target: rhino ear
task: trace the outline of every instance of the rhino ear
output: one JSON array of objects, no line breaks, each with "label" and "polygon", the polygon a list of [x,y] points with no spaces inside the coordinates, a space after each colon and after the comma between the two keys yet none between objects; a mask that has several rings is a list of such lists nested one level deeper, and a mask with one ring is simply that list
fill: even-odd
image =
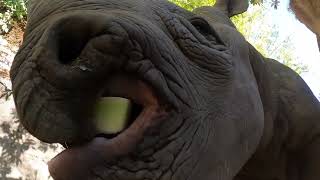
[{"label": "rhino ear", "polygon": [[224,12],[230,17],[234,16],[235,15],[240,14],[248,10],[249,4],[248,0],[217,0],[215,6],[217,8]]}]

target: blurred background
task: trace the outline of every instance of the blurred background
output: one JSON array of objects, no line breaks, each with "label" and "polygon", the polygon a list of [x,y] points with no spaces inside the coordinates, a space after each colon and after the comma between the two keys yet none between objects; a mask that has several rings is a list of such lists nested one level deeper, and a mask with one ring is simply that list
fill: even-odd
[{"label": "blurred background", "polygon": [[[50,179],[46,163],[64,148],[57,144],[45,144],[34,138],[20,125],[16,114],[12,97],[11,86],[9,75],[9,71],[11,64],[20,44],[23,40],[23,33],[27,19],[27,0],[0,0],[0,180],[45,180]],[[320,73],[316,70],[320,68],[320,54],[317,45],[315,35],[296,19],[288,6],[289,0],[251,0],[250,8],[247,12],[232,19],[241,33],[245,36],[247,40],[257,48],[264,56],[273,58],[290,67],[302,76],[302,77],[308,84],[317,98],[320,99]],[[186,9],[191,10],[197,7],[205,5],[213,5],[215,0],[170,0],[173,2]]]}]

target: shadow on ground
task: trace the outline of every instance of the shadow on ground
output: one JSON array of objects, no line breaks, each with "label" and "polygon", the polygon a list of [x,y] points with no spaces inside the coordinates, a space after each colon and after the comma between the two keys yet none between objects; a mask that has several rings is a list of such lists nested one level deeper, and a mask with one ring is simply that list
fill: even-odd
[{"label": "shadow on ground", "polygon": [[[11,114],[7,117],[12,117],[6,120],[0,118],[0,180],[4,179],[7,180],[15,180],[22,179],[33,180],[42,179],[37,175],[38,171],[32,167],[27,167],[28,174],[19,174],[24,178],[12,178],[19,175],[12,175],[17,167],[21,166],[26,158],[23,157],[25,153],[29,150],[35,150],[34,152],[46,153],[48,151],[55,151],[59,146],[54,144],[49,144],[43,143],[38,141],[29,134],[19,122],[15,109],[11,109]],[[12,98],[7,97],[11,96],[11,92],[5,87],[0,88],[0,95],[1,99],[4,103],[11,100],[12,102]],[[32,154],[36,159],[38,154]]]}]

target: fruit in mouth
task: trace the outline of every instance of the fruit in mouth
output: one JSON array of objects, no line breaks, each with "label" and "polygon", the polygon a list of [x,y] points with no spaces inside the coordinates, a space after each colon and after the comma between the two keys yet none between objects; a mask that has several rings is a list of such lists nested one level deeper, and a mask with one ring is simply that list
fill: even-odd
[{"label": "fruit in mouth", "polygon": [[102,97],[98,102],[95,108],[95,121],[94,123],[96,128],[98,132],[106,134],[115,134],[120,132],[125,129],[129,121],[129,119],[132,107],[132,104],[130,100],[125,98],[119,97]]}]

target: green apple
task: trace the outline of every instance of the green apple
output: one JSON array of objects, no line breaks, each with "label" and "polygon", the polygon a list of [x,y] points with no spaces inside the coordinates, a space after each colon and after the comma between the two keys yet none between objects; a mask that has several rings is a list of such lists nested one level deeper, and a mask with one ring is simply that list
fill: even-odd
[{"label": "green apple", "polygon": [[113,134],[121,132],[126,126],[128,122],[132,105],[130,100],[128,99],[123,98],[119,97],[102,97],[98,102],[95,108],[95,125],[97,130],[101,133],[109,134]]}]

